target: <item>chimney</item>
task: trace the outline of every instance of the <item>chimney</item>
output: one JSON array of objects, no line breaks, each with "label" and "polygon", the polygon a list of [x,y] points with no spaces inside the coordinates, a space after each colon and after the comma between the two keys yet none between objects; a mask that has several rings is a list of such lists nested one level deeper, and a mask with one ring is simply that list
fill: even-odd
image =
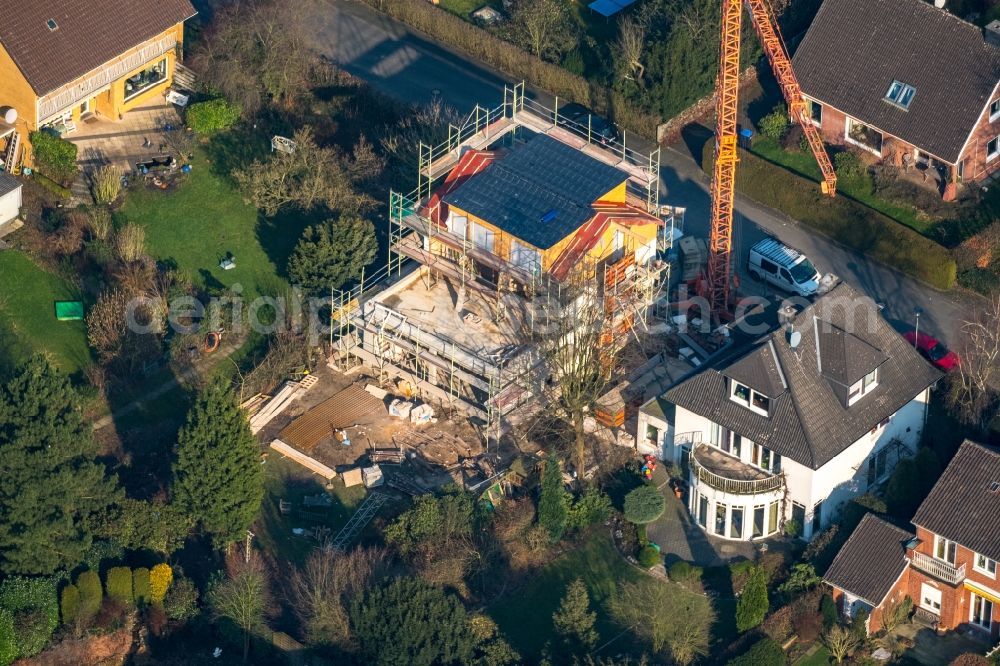
[{"label": "chimney", "polygon": [[784,304],[778,311],[778,321],[781,327],[790,332],[792,324],[798,312],[795,306],[788,304]]},{"label": "chimney", "polygon": [[984,27],[984,38],[986,42],[996,47],[1000,47],[1000,20],[993,20]]},{"label": "chimney", "polygon": [[940,9],[944,9],[946,2],[946,0],[934,0],[934,6]]}]

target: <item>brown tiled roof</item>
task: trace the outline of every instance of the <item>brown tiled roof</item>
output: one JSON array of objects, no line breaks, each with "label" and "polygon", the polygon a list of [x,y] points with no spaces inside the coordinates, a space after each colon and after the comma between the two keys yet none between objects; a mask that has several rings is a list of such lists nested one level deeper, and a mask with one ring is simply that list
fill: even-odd
[{"label": "brown tiled roof", "polygon": [[967,548],[996,560],[1000,560],[1000,452],[966,440],[962,445],[927,497],[918,509],[912,521],[916,525],[958,543]]},{"label": "brown tiled roof", "polygon": [[[0,0],[0,42],[39,97],[50,92],[196,14],[189,0]],[[46,23],[51,19],[56,22],[57,28],[51,31]]]},{"label": "brown tiled roof", "polygon": [[[799,313],[792,323],[801,336],[799,347],[792,351],[785,330],[778,329],[752,344],[717,359],[666,392],[665,398],[783,456],[817,470],[941,377],[881,316],[873,300],[842,283]],[[839,384],[826,373],[828,361],[836,360],[838,373],[850,378],[873,363],[878,363],[878,386],[848,408]],[[729,399],[725,376],[739,375],[739,379],[770,398],[770,414],[764,416]],[[824,332],[836,328],[841,332],[827,336]]]},{"label": "brown tiled roof", "polygon": [[[792,60],[803,93],[954,164],[961,150],[1000,79],[1000,49],[986,42],[981,29],[923,0],[825,0]],[[884,100],[894,80],[915,87],[915,93],[907,111]]]},{"label": "brown tiled roof", "polygon": [[824,576],[824,581],[853,595],[876,607],[883,601],[907,566],[906,544],[914,535],[881,519],[874,514],[867,513],[840,550]]}]

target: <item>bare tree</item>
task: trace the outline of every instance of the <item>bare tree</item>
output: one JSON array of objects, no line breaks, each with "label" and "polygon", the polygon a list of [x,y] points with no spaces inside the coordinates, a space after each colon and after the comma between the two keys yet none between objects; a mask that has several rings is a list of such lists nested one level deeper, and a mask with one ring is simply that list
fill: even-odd
[{"label": "bare tree", "polygon": [[293,205],[303,210],[311,210],[322,204],[333,210],[367,210],[375,203],[369,197],[355,190],[350,161],[333,148],[318,146],[312,128],[305,127],[294,132],[295,150],[290,152],[275,151],[267,160],[254,162],[246,168],[234,171],[233,176],[251,202],[266,215],[272,216],[286,206]]},{"label": "bare tree", "polygon": [[838,624],[832,627],[823,635],[823,642],[827,647],[838,664],[848,657],[860,646],[861,642],[858,636],[848,628]]},{"label": "bare tree", "polygon": [[556,60],[576,45],[578,38],[578,30],[569,14],[567,4],[558,0],[518,0],[512,9],[511,36],[515,42],[525,47],[537,57]]},{"label": "bare tree", "polygon": [[226,618],[233,622],[242,630],[244,638],[243,653],[243,662],[248,660],[251,636],[253,632],[264,624],[264,617],[270,602],[269,574],[260,556],[252,550],[247,554],[238,548],[232,550],[226,557],[226,575],[214,581],[209,590],[209,602],[213,611],[217,617]]},{"label": "bare tree", "polygon": [[715,618],[711,605],[705,596],[684,592],[675,587],[657,582],[650,582],[645,584],[628,583],[620,587],[609,602],[609,611],[618,623],[631,628],[640,636],[648,640],[656,653],[668,653],[674,662],[686,666],[701,656],[707,655],[710,638],[710,629]]},{"label": "bare tree", "polygon": [[629,14],[619,18],[618,27],[618,37],[614,51],[619,59],[619,66],[622,74],[627,78],[631,78],[641,85],[644,72],[644,67],[642,60],[645,50],[646,28],[646,21],[641,18],[635,18]]},{"label": "bare tree", "polygon": [[290,576],[287,594],[293,608],[310,643],[322,645],[343,645],[349,640],[350,632],[347,610],[351,602],[363,593],[385,561],[385,551],[378,548],[361,548],[345,553],[329,548],[319,548],[311,554],[304,567],[294,570]]},{"label": "bare tree", "polygon": [[1000,294],[994,294],[981,309],[977,309],[970,320],[963,322],[962,330],[961,362],[957,371],[950,375],[947,398],[952,411],[963,423],[984,429],[990,421],[996,401],[997,364],[1000,359]]}]

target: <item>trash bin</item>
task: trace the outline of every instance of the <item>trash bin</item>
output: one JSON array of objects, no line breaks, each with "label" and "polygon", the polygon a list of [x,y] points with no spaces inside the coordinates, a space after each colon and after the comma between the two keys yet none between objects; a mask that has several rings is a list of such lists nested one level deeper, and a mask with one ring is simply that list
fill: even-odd
[{"label": "trash bin", "polygon": [[752,148],[753,130],[747,128],[739,130],[738,137],[738,144],[740,147],[748,150]]}]

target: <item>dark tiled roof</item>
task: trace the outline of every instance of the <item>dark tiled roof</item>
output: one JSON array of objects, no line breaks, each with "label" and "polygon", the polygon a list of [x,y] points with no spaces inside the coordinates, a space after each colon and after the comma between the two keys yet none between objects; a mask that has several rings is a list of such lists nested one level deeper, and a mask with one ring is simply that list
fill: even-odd
[{"label": "dark tiled roof", "polygon": [[20,188],[22,184],[19,179],[5,172],[0,171],[0,196],[3,196]]},{"label": "dark tiled roof", "polygon": [[993,483],[1000,484],[1000,452],[966,440],[962,445],[942,475],[917,511],[912,521],[916,525],[996,560],[1000,560],[1000,487],[996,490],[991,490]]},{"label": "dark tiled roof", "polygon": [[[723,356],[669,390],[665,395],[668,400],[799,463],[817,469],[843,451],[876,425],[896,412],[941,376],[882,318],[871,299],[842,283],[798,314],[793,321],[794,330],[801,332],[801,342],[795,351],[790,348],[786,331],[779,329],[752,344],[748,354],[744,348]],[[850,343],[848,349],[874,348],[887,358],[879,366],[878,386],[850,407],[836,394],[830,381],[819,373],[823,358],[817,344],[818,334],[832,326],[852,333],[838,338],[845,344],[848,337],[857,337],[860,344]],[[765,372],[769,375],[780,373],[786,387],[778,396],[771,396],[769,416],[763,416],[729,399],[725,378],[732,367],[747,367],[746,355],[756,355],[758,366],[775,366]],[[774,390],[773,382],[749,384],[763,393]]]},{"label": "dark tiled roof", "polygon": [[655,397],[640,409],[648,415],[666,422],[671,425],[674,421],[675,411],[676,406],[662,397]]},{"label": "dark tiled roof", "polygon": [[628,175],[548,136],[539,135],[496,161],[443,197],[444,202],[467,212],[540,249],[548,249],[575,231],[596,214],[590,205],[628,179]]},{"label": "dark tiled roof", "polygon": [[769,344],[764,347],[752,351],[726,367],[723,371],[724,375],[746,385],[754,388],[759,392],[771,398],[781,395],[787,388],[777,363],[773,346]]},{"label": "dark tiled roof", "polygon": [[[0,0],[0,42],[39,96],[46,94],[99,66],[196,13],[189,0]],[[58,29],[50,30],[46,24],[50,19],[55,20]]]},{"label": "dark tiled roof", "polygon": [[[1000,78],[1000,50],[986,42],[980,29],[923,0],[825,0],[792,59],[803,93],[954,164]],[[884,100],[894,79],[916,88],[907,111]]]},{"label": "dark tiled roof", "polygon": [[889,523],[871,513],[867,513],[838,553],[823,578],[829,584],[842,589],[876,607],[883,601],[907,566],[906,543],[913,538],[913,534]]}]

